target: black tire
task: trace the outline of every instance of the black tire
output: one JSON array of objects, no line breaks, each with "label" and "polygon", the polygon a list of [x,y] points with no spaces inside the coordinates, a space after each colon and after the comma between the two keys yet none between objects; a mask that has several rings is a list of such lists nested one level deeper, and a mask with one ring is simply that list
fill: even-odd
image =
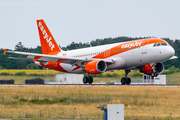
[{"label": "black tire", "polygon": [[152,75],[152,76],[157,77],[158,75],[158,73],[157,72],[153,72]]},{"label": "black tire", "polygon": [[131,81],[131,79],[129,78],[127,78],[127,83],[126,81],[127,85],[130,85]]},{"label": "black tire", "polygon": [[155,77],[159,76],[158,75],[157,71],[156,73],[155,71]]},{"label": "black tire", "polygon": [[121,80],[121,84],[124,85],[125,85],[126,80],[125,80],[124,76]]},{"label": "black tire", "polygon": [[83,80],[84,85],[85,84],[88,83],[89,79],[88,81],[88,77],[84,77]]},{"label": "black tire", "polygon": [[93,77],[90,76],[89,79],[88,83],[91,84],[93,83]]}]

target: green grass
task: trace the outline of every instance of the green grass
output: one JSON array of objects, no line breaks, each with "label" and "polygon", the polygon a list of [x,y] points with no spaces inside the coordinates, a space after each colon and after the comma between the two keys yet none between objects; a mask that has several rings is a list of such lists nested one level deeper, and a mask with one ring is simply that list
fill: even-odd
[{"label": "green grass", "polygon": [[44,77],[38,76],[0,76],[0,80],[8,80],[13,79],[15,83],[16,84],[20,84],[26,80],[27,79],[40,78],[49,80],[47,79],[51,80],[54,80],[55,79],[54,76],[46,76],[48,77],[42,76]]},{"label": "green grass", "polygon": [[[20,84],[26,80],[27,79],[31,79],[39,77],[43,79],[47,79],[55,81],[55,76],[46,76],[48,77],[44,76],[10,76],[6,75],[8,76],[0,76],[0,80],[8,80],[13,79],[15,80],[15,84]],[[120,75],[116,77],[93,77],[94,81],[94,83],[98,83],[100,82],[104,83],[111,82],[115,82],[119,83],[122,77],[125,77],[122,75]],[[176,72],[178,73],[167,74],[166,76],[167,76],[166,78],[167,84],[180,84],[180,72]],[[134,77],[130,75],[132,74],[129,74],[128,78],[129,76],[132,80],[133,82],[133,79],[142,80],[142,77],[140,76]]]},{"label": "green grass", "polygon": [[[54,80],[55,82],[55,76],[43,77],[45,76],[41,77],[43,76],[0,76],[0,80],[7,80],[14,79],[15,80],[15,84],[20,84],[26,80],[27,79],[39,78],[46,79]],[[115,82],[119,83],[121,79],[121,77],[122,77],[124,76],[121,76],[117,77],[93,77],[94,81],[94,83],[95,83],[104,82],[102,83],[111,82]],[[132,77],[132,79],[142,79],[142,77]]]},{"label": "green grass", "polygon": [[175,72],[177,73],[167,74],[166,76],[166,80],[167,84],[180,84],[180,72]]},{"label": "green grass", "polygon": [[154,87],[132,86],[115,87],[111,86],[1,86],[0,89],[1,96],[0,97],[0,118],[58,118],[62,118],[87,119],[87,117],[90,119],[103,119],[103,112],[97,107],[101,104],[107,106],[107,104],[124,104],[125,119],[131,119],[144,120],[148,119],[153,120],[164,120],[168,119],[179,120],[180,116],[179,111],[180,111],[179,102],[180,94],[179,96],[180,88],[178,87],[171,87],[173,88],[165,87]]},{"label": "green grass", "polygon": [[[169,84],[180,84],[180,72],[175,72],[177,73],[166,74],[166,83]],[[121,75],[122,76],[114,77],[96,77],[92,78],[94,79],[94,82],[104,82],[102,83],[111,82],[115,82],[119,83],[122,77],[125,77]],[[141,80],[144,78],[140,76],[133,77],[135,76],[131,75],[131,73],[127,76],[131,78],[132,82],[134,81],[132,80]]]},{"label": "green grass", "polygon": [[83,104],[81,103],[85,104],[92,103],[90,104],[95,103],[99,103],[101,101],[108,102],[112,99],[111,98],[107,96],[103,98],[86,98],[76,97],[70,98],[72,97],[66,98],[68,97],[64,97],[58,98],[60,97],[53,97],[52,99],[46,98],[41,99],[39,98],[28,99],[22,98],[17,98],[19,99],[14,98],[14,99],[16,102],[17,103],[13,103],[13,105],[18,104],[22,102],[30,103],[39,104],[53,104],[57,103],[64,104],[79,104],[79,103]]}]

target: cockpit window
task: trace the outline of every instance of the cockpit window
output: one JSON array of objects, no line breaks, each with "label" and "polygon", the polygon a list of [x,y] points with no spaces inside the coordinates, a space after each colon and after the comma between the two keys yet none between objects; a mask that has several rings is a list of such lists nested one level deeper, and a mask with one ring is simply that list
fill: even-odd
[{"label": "cockpit window", "polygon": [[156,43],[152,46],[155,47],[157,43]]},{"label": "cockpit window", "polygon": [[155,43],[153,46],[153,47],[164,46],[171,46],[167,43]]},{"label": "cockpit window", "polygon": [[158,43],[157,42],[157,46],[160,46],[162,44]]},{"label": "cockpit window", "polygon": [[167,43],[161,43],[162,46],[167,46]]}]

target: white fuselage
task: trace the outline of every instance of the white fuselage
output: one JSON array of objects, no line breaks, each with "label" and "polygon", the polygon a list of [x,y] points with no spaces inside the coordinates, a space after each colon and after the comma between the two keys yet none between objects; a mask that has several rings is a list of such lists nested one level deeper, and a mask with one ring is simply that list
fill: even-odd
[{"label": "white fuselage", "polygon": [[[102,54],[106,57],[103,59],[113,59],[114,63],[112,64],[108,64],[107,66],[107,70],[105,71],[114,70],[129,69],[135,67],[142,66],[151,63],[157,63],[162,62],[167,60],[173,56],[175,52],[173,48],[169,45],[165,46],[159,46],[153,47],[154,43],[136,47],[137,48],[126,48],[126,50],[121,48],[117,48],[116,50],[111,50],[112,47],[118,46],[125,43],[125,42],[121,43],[117,43],[99,46],[86,48],[73,50],[69,51],[63,51],[57,55],[60,56],[73,57],[86,58],[92,58],[97,55],[100,54]],[[64,69],[70,73],[85,73],[85,71],[82,71],[82,68],[72,71],[72,70],[76,67],[69,64],[64,63],[60,63],[60,64]],[[116,52],[119,54],[117,54],[116,54],[112,56],[113,52]],[[106,51],[108,52],[103,52]]]}]

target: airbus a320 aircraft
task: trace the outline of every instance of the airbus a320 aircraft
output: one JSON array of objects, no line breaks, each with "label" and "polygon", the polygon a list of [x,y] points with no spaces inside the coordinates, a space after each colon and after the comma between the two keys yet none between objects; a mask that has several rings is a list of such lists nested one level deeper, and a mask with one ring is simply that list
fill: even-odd
[{"label": "airbus a320 aircraft", "polygon": [[93,83],[93,78],[88,74],[100,74],[107,71],[121,70],[125,70],[125,76],[121,80],[122,85],[131,83],[131,79],[127,77],[128,74],[132,68],[139,68],[142,73],[152,76],[157,76],[163,72],[164,66],[162,62],[171,59],[178,58],[175,56],[173,56],[175,53],[174,49],[164,40],[155,38],[151,38],[131,41],[119,43],[110,44],[99,46],[80,49],[73,50],[69,51],[64,51],[60,49],[46,25],[43,19],[39,19],[41,20],[37,20],[37,24],[41,45],[42,50],[42,54],[22,52],[12,51],[8,51],[4,50],[4,55],[6,52],[24,55],[27,55],[27,58],[17,58],[11,57],[12,59],[29,60],[33,61],[38,65],[43,67],[52,69],[63,72],[72,73],[82,74],[87,73],[87,76],[83,78],[83,83],[89,83],[89,84]]}]

